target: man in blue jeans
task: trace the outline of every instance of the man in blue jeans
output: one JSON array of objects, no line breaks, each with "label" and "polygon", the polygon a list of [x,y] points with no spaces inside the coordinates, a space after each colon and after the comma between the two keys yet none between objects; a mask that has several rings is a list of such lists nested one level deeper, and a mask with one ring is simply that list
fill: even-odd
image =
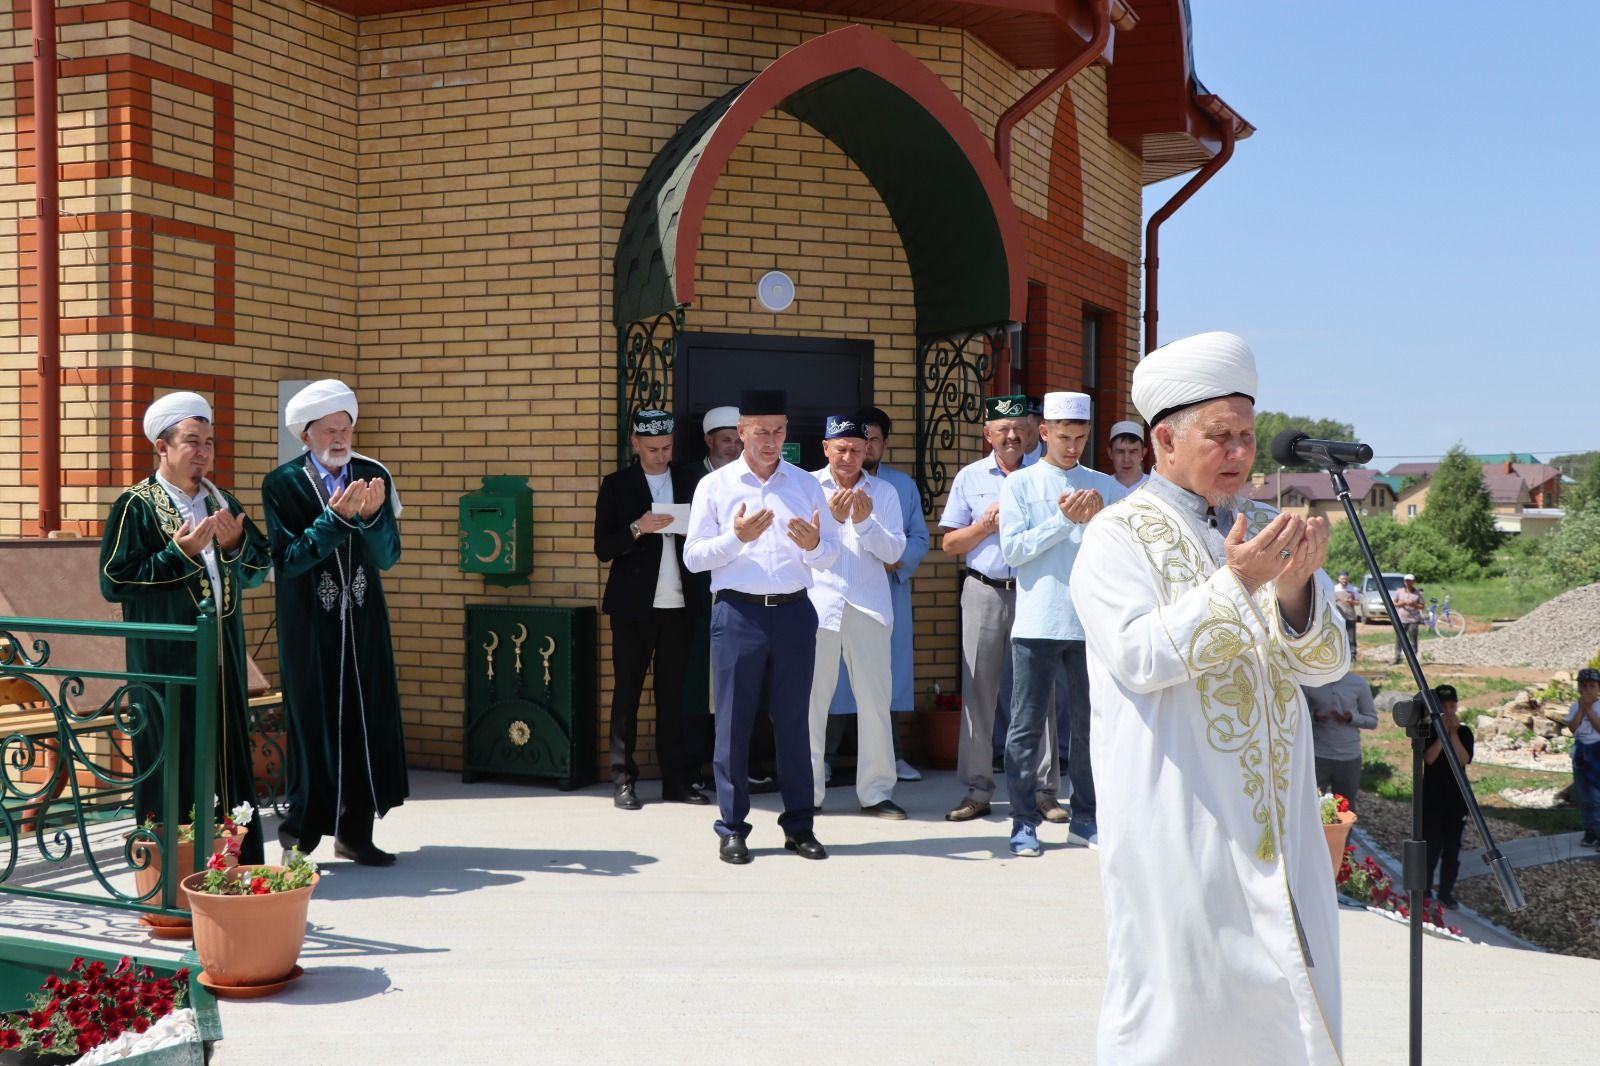
[{"label": "man in blue jeans", "polygon": [[1043,817],[1035,795],[1041,753],[1057,751],[1054,697],[1058,670],[1065,666],[1070,734],[1068,776],[1072,786],[1069,841],[1096,847],[1095,794],[1089,755],[1090,708],[1084,633],[1070,598],[1070,576],[1086,524],[1104,505],[1122,497],[1122,487],[1108,475],[1082,467],[1078,460],[1089,443],[1091,408],[1087,394],[1055,391],[1044,397],[1043,458],[1002,482],[998,533],[1006,563],[1016,570],[1016,612],[1012,632],[1013,671],[1012,716],[1006,744],[1006,767],[1012,813],[1011,851],[1020,857],[1040,854],[1037,828]]},{"label": "man in blue jeans", "polygon": [[1581,847],[1600,849],[1600,670],[1585,667],[1578,672],[1579,700],[1570,706],[1567,722],[1575,737],[1572,754],[1574,784],[1584,834],[1580,842]]}]

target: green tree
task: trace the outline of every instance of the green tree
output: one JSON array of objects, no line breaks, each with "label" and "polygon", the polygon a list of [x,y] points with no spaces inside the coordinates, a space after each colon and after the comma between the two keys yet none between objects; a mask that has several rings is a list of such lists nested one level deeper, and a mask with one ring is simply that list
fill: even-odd
[{"label": "green tree", "polygon": [[1600,509],[1600,462],[1589,462],[1578,479],[1578,484],[1567,490],[1562,499],[1562,503],[1570,516],[1583,512]]},{"label": "green tree", "polygon": [[1569,513],[1552,535],[1545,542],[1544,554],[1550,571],[1567,584],[1578,585],[1600,581],[1600,507],[1591,507],[1576,514]]},{"label": "green tree", "polygon": [[1581,480],[1586,470],[1593,465],[1596,458],[1600,458],[1600,451],[1587,451],[1556,456],[1549,460],[1549,464],[1556,467],[1566,476]]},{"label": "green tree", "polygon": [[[1363,527],[1381,569],[1387,571],[1397,570],[1405,550],[1405,529],[1390,514],[1379,514],[1363,519]],[[1362,575],[1369,570],[1361,554],[1353,530],[1347,521],[1332,523],[1329,538],[1329,552],[1325,570],[1331,575],[1347,571],[1358,585]]]},{"label": "green tree", "polygon": [[1425,509],[1413,525],[1423,525],[1440,534],[1444,543],[1464,550],[1471,561],[1481,566],[1490,562],[1502,539],[1495,527],[1492,507],[1481,464],[1457,443],[1444,458],[1432,477]]},{"label": "green tree", "polygon": [[[1353,425],[1326,419],[1315,419],[1271,411],[1260,411],[1256,413],[1255,430],[1257,439],[1254,471],[1269,474],[1278,469],[1278,465],[1271,455],[1270,448],[1273,438],[1285,428],[1293,427],[1312,437],[1320,439],[1343,440],[1355,439]],[[1301,464],[1282,468],[1291,471],[1314,471],[1317,467]]]}]

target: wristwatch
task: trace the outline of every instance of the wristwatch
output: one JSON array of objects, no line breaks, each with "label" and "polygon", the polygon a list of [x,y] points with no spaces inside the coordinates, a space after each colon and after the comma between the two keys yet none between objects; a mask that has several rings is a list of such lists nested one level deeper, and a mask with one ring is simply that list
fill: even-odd
[{"label": "wristwatch", "polygon": [[638,521],[634,521],[629,524],[629,530],[633,538],[636,540],[642,535],[642,531]]}]

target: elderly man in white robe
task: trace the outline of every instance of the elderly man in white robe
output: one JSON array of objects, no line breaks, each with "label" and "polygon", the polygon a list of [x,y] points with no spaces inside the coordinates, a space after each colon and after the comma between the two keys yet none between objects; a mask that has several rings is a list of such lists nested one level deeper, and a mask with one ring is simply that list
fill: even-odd
[{"label": "elderly man in white robe", "polygon": [[1247,344],[1230,333],[1207,333],[1173,343],[1147,356],[1133,374],[1133,401],[1149,425],[1158,465],[1144,489],[1103,510],[1085,532],[1070,593],[1086,634],[1092,697],[1092,741],[1109,964],[1098,1037],[1101,1064],[1260,1062],[1280,1066],[1339,1063],[1341,1017],[1337,907],[1317,805],[1312,739],[1300,686],[1332,682],[1347,669],[1347,648],[1330,581],[1319,569],[1327,553],[1327,523],[1276,512],[1244,499],[1254,454],[1255,363]]}]

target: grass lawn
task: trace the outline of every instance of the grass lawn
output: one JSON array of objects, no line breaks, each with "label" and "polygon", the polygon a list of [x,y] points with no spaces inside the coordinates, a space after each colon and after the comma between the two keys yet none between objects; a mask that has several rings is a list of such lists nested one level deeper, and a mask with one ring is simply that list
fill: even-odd
[{"label": "grass lawn", "polygon": [[1552,576],[1544,575],[1536,578],[1499,577],[1472,581],[1440,581],[1429,584],[1423,590],[1425,598],[1437,598],[1442,602],[1446,595],[1450,596],[1452,609],[1460,611],[1474,622],[1488,622],[1494,619],[1519,617],[1572,587]]}]

